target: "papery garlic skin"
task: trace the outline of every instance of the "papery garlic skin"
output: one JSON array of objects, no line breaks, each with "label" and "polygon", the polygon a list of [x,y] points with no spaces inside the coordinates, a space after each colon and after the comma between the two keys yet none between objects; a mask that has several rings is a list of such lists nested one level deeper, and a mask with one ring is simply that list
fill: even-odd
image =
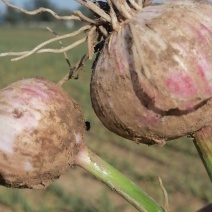
[{"label": "papery garlic skin", "polygon": [[[80,147],[79,142],[79,137],[83,137],[84,127],[84,119],[77,103],[72,99],[57,85],[51,82],[38,78],[33,79],[27,79],[19,81],[8,86],[0,91],[0,183],[5,186],[12,187],[17,187],[43,189],[47,187],[52,181],[56,179],[68,169],[74,162],[75,157],[78,152]],[[76,139],[76,133],[78,138]]]},{"label": "papery garlic skin", "polygon": [[186,1],[169,1],[164,4],[148,6],[144,8],[131,19],[121,23],[119,30],[112,33],[105,45],[97,60],[93,71],[91,85],[91,98],[93,107],[97,115],[106,127],[113,132],[131,140],[148,144],[163,143],[164,141],[187,135],[197,130],[210,123],[212,119],[211,101],[212,93],[212,23],[211,19],[212,9],[212,4],[205,1],[197,2],[188,0]]}]

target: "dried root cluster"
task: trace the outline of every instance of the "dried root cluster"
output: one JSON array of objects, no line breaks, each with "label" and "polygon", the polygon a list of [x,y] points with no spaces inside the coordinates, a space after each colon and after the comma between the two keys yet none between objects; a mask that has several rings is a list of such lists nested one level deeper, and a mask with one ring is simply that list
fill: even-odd
[{"label": "dried root cluster", "polygon": [[[151,0],[130,0],[126,2],[126,0],[107,0],[106,2],[102,1],[78,0],[75,1],[79,3],[92,11],[95,15],[96,19],[91,19],[87,17],[77,10],[72,12],[74,13],[69,16],[60,16],[55,12],[47,8],[39,8],[35,10],[31,11],[26,10],[10,3],[6,0],[2,0],[7,6],[13,8],[22,12],[26,14],[34,16],[40,13],[45,12],[50,13],[55,19],[62,20],[70,20],[82,22],[86,24],[79,29],[73,32],[59,36],[51,28],[46,28],[57,36],[40,44],[31,50],[20,52],[12,52],[0,53],[0,57],[11,56],[15,57],[10,60],[13,61],[17,61],[23,59],[32,55],[36,53],[40,54],[43,53],[63,53],[69,66],[70,72],[58,83],[62,85],[66,80],[72,77],[74,72],[78,71],[84,64],[87,59],[93,59],[94,53],[100,51],[104,43],[105,39],[109,36],[111,32],[118,29],[121,23],[125,20],[131,18],[134,14],[142,9],[142,7],[146,6],[151,3]],[[83,43],[87,43],[88,51],[79,59],[78,63],[72,66],[69,61],[66,52],[73,49]],[[86,34],[80,39],[73,43],[69,45],[64,47],[61,40],[68,39],[82,34]],[[58,49],[46,48],[46,46],[54,42],[61,42],[61,48]]]}]

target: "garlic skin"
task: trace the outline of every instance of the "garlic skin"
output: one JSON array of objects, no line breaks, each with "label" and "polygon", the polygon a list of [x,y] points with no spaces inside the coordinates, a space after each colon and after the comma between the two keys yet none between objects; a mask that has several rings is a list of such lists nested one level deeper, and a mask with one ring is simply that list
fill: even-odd
[{"label": "garlic skin", "polygon": [[53,181],[66,171],[74,162],[75,157],[79,151],[84,130],[84,119],[77,103],[66,94],[58,85],[40,78],[26,79],[13,83],[0,91],[0,180],[0,184],[8,187],[44,189]]},{"label": "garlic skin", "polygon": [[118,31],[114,31],[107,40],[102,51],[97,59],[93,70],[91,84],[91,98],[93,107],[97,115],[105,126],[113,132],[121,136],[139,143],[154,144],[161,144],[165,141],[190,134],[211,123],[212,119],[211,101],[212,93],[212,23],[211,18],[212,8],[212,4],[206,1],[190,1],[192,0],[180,1],[175,0],[160,4],[151,5],[144,8],[131,19],[121,23]]}]

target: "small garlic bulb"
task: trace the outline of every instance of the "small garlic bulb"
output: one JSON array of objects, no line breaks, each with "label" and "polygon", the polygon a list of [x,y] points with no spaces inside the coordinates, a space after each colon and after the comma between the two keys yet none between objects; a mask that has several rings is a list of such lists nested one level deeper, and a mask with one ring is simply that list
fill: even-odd
[{"label": "small garlic bulb", "polygon": [[82,140],[84,129],[84,119],[77,103],[71,98],[57,85],[51,82],[37,78],[32,79],[26,79],[13,83],[0,91],[0,184],[9,187],[41,189],[45,188],[62,174],[74,163],[74,159],[79,150]]},{"label": "small garlic bulb", "polygon": [[212,9],[212,3],[205,1],[177,0],[175,1],[167,1],[163,4],[155,4],[145,7],[139,12],[135,13],[133,17],[122,22],[117,30],[111,33],[97,59],[93,71],[91,85],[91,98],[93,107],[97,115],[105,126],[114,133],[134,141],[149,144],[159,143],[189,134],[212,122],[211,98],[212,94],[212,23],[211,19]]}]

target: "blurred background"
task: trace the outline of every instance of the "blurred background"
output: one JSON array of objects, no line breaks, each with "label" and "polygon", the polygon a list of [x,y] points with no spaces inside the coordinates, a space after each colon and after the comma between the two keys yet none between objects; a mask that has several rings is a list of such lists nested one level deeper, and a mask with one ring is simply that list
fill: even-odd
[{"label": "blurred background", "polygon": [[[86,145],[136,183],[164,207],[164,202],[163,193],[158,181],[159,175],[162,179],[169,196],[170,212],[190,212],[195,211],[212,200],[212,187],[209,179],[191,139],[185,138],[172,141],[163,146],[152,146],[138,145],[133,142],[117,136],[105,129],[92,110],[89,93],[89,85],[92,69],[91,71],[92,60],[86,64],[78,80],[71,80],[66,83],[64,87],[66,91],[78,101],[84,112],[87,121],[91,122],[91,130],[85,134],[85,141]],[[132,212],[136,211],[132,206],[108,188],[82,169],[77,167],[73,167],[44,191],[30,190],[22,190],[0,187],[0,212],[19,211],[54,212],[58,211],[89,212]],[[34,16],[28,16],[12,9],[4,7],[0,0],[0,53],[12,51],[22,51],[29,50],[43,42],[55,36],[45,29],[49,26],[60,35],[76,30],[83,24],[76,22],[57,21],[50,15],[45,13]],[[23,60],[16,62],[10,62],[11,57],[0,58],[0,87],[2,88],[13,82],[24,78],[40,76],[57,83],[69,70],[68,66],[63,55],[43,54],[41,55],[33,55]],[[20,1],[12,1],[28,9],[33,9],[42,6],[51,8],[61,15],[71,15],[71,10],[78,9],[87,15],[91,15],[87,10],[70,0],[69,6],[66,1],[54,1],[42,0]],[[74,65],[87,50],[87,46],[83,45],[74,49],[68,53],[69,59]],[[63,41],[64,46],[73,42],[76,38]],[[55,47],[60,48],[59,43],[55,43],[49,47]]]}]

